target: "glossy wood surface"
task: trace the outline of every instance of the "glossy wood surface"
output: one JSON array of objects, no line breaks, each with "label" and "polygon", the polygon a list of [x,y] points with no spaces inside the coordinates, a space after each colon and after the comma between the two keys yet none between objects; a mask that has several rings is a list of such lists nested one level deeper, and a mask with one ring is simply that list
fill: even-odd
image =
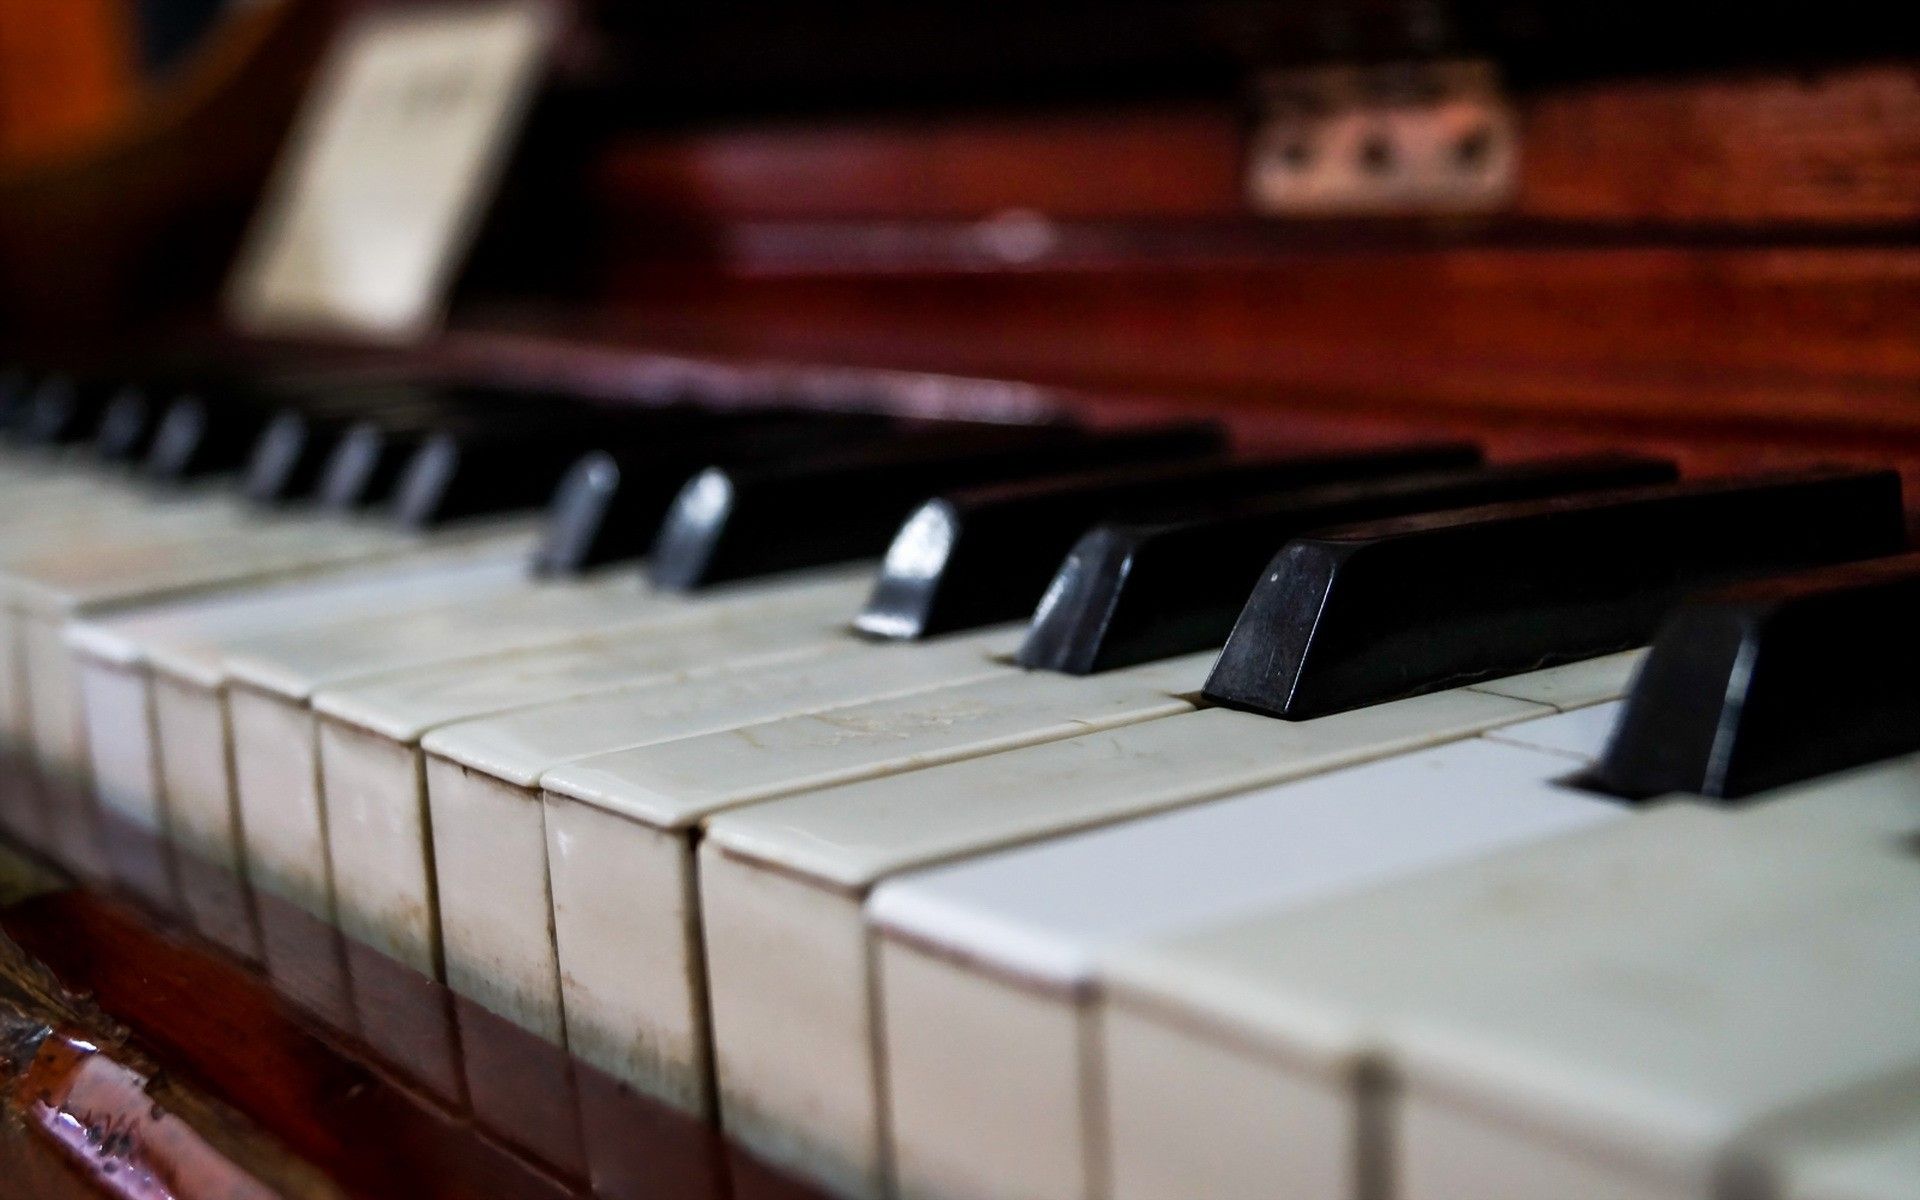
[{"label": "glossy wood surface", "polygon": [[[148,883],[139,898],[116,892],[106,875],[78,886],[62,884],[0,908],[0,930],[22,954],[0,969],[0,1100],[0,1157],[19,1181],[8,1197],[335,1197],[478,1197],[537,1200],[813,1200],[816,1193],[781,1179],[734,1151],[710,1127],[652,1104],[547,1044],[304,915],[234,887],[236,945],[218,948],[190,932],[166,909],[180,870],[207,870],[127,829],[102,828],[96,869]],[[259,936],[274,936],[282,971],[269,978],[250,956]],[[8,789],[34,785],[10,771]],[[42,792],[40,802],[73,802]]]}]

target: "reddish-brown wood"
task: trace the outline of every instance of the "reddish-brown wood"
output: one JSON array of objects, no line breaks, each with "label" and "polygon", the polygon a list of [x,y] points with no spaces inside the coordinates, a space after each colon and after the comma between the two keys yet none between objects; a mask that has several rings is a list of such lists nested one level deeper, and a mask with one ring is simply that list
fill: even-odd
[{"label": "reddish-brown wood", "polygon": [[42,157],[78,142],[120,117],[133,100],[136,88],[131,5],[118,0],[0,0],[0,166],[12,160]]},{"label": "reddish-brown wood", "polygon": [[[185,931],[170,884],[138,899],[113,897],[105,885],[61,888],[0,908],[0,931],[51,973],[45,1022],[59,1030],[15,1073],[0,1071],[0,1161],[9,1175],[8,1197],[158,1196],[127,1184],[141,1173],[176,1176],[172,1196],[233,1200],[264,1194],[306,1200],[335,1196],[568,1200],[819,1200],[811,1190],[778,1178],[729,1148],[712,1128],[646,1100],[547,1044],[282,903],[248,895],[246,905],[276,937],[273,976]],[[108,823],[101,857],[148,888],[189,870],[180,852]],[[22,1007],[0,962],[0,1025],[15,1029]],[[73,1140],[74,1121],[113,1137]],[[17,788],[22,776],[10,770],[0,789]]]},{"label": "reddish-brown wood", "polygon": [[[622,212],[668,214],[709,224],[818,219],[908,221],[980,219],[1009,210],[1029,210],[1057,220],[1166,221],[1243,218],[1244,115],[1227,107],[1191,107],[746,128],[617,143],[604,154],[597,181],[607,204]],[[1595,83],[1519,96],[1522,151],[1518,189],[1506,221],[1622,224],[1875,226],[1920,219],[1920,69],[1880,64],[1811,77],[1763,75]]]},{"label": "reddish-brown wood", "polygon": [[1447,249],[1408,254],[1308,252],[1270,261],[1027,273],[819,275],[772,280],[636,277],[628,296],[632,325],[651,336],[723,351],[956,372],[1166,394],[1267,392],[1272,399],[1358,399],[1384,407],[1538,413],[1549,418],[1671,420],[1678,426],[1738,422],[1865,431],[1920,428],[1920,342],[1910,335],[1920,304],[1920,250],[1885,246],[1847,249]]},{"label": "reddish-brown wood", "polygon": [[77,338],[123,335],[133,322],[177,317],[182,306],[207,304],[328,32],[354,0],[287,0],[243,9],[224,22],[188,72],[74,153],[0,173],[0,324],[15,334]]}]

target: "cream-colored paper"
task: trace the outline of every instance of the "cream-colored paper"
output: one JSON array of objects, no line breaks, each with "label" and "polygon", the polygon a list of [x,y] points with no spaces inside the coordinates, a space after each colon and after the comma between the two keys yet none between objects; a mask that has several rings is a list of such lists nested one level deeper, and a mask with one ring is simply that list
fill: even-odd
[{"label": "cream-colored paper", "polygon": [[533,92],[556,28],[552,7],[541,0],[491,0],[369,12],[342,31],[301,114],[230,282],[226,307],[235,326],[256,333],[332,333],[399,341],[429,333],[443,313],[448,287],[484,211]]}]

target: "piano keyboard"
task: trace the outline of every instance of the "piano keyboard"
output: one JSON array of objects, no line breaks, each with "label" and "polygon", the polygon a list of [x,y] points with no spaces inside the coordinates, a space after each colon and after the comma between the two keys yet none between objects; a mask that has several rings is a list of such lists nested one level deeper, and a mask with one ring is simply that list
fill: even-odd
[{"label": "piano keyboard", "polygon": [[[369,378],[107,385],[53,373],[12,416],[0,487],[16,518],[0,536],[0,710],[9,747],[49,784],[0,812],[12,837],[135,892],[279,977],[294,970],[261,895],[299,908],[662,1102],[715,1120],[756,1153],[850,1198],[1111,1200],[1203,1196],[1893,1200],[1919,1179],[1920,715],[1910,608],[1920,587],[1894,475],[1833,467],[1684,482],[1662,461],[1621,454],[1488,465],[1458,442],[1235,458],[1204,424],[1100,432],[662,405],[604,409],[568,397]],[[161,859],[114,850],[128,827],[173,848]],[[379,1037],[379,997],[347,995],[358,1029]],[[472,1087],[474,1104],[511,1103],[511,1088]]]}]

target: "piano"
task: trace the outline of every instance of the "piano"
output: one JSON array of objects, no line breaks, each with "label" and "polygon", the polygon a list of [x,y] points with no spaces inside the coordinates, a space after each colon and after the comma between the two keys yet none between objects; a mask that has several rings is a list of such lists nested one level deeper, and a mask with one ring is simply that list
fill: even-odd
[{"label": "piano", "polygon": [[163,104],[85,154],[0,176],[0,1164],[8,1196],[970,1200],[1912,1200],[1920,1189],[1920,554],[1909,549],[1920,460],[1920,68],[1911,37],[1863,5],[1766,4],[1712,23],[1657,5],[1308,2],[861,6],[559,4],[552,58],[435,330],[402,342],[237,332],[218,289],[329,39],[395,4],[288,0],[239,10]]}]

